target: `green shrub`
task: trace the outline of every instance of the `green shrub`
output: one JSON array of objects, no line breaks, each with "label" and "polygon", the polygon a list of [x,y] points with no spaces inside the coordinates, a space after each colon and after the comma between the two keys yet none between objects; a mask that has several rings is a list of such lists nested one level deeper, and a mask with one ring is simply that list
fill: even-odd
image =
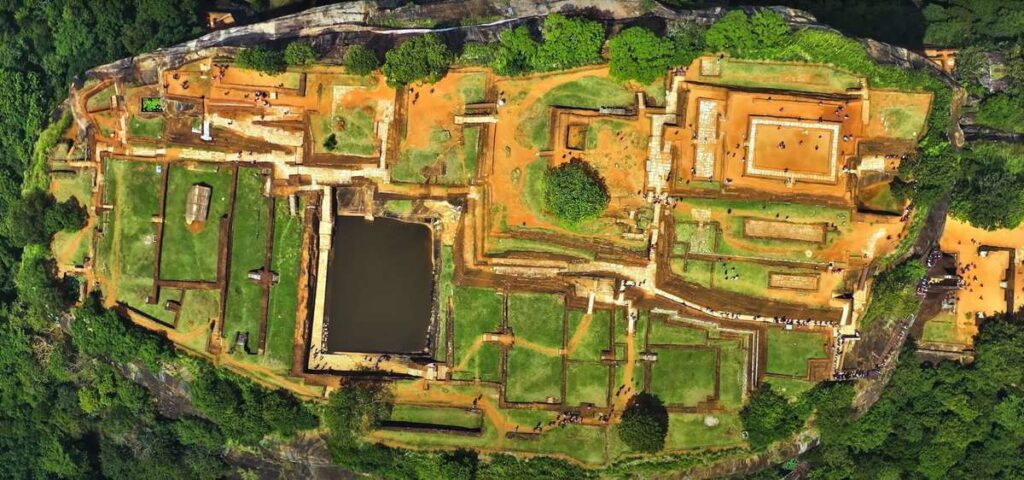
[{"label": "green shrub", "polygon": [[664,74],[673,60],[673,45],[671,41],[657,36],[649,30],[639,27],[633,27],[622,31],[609,41],[610,61],[610,75],[617,80],[636,80],[646,85],[651,83]]},{"label": "green shrub", "polygon": [[258,46],[243,49],[236,55],[235,64],[240,67],[254,70],[265,74],[274,75],[282,73],[285,71],[287,65],[284,56],[281,52]]},{"label": "green shrub", "polygon": [[317,55],[313,48],[310,44],[305,42],[296,41],[288,44],[284,52],[284,60],[288,66],[306,66],[314,64],[317,59]]},{"label": "green shrub", "polygon": [[807,402],[800,400],[793,404],[784,396],[775,392],[769,383],[762,383],[760,387],[750,395],[749,401],[740,412],[740,417],[747,435],[750,446],[755,450],[763,450],[774,442],[788,438],[799,430],[803,425],[810,412]]},{"label": "green shrub", "polygon": [[588,164],[579,160],[574,160],[547,170],[544,180],[544,200],[546,208],[560,218],[575,225],[586,219],[595,218],[604,211],[610,200],[606,185],[596,170]]},{"label": "green shrub", "polygon": [[500,48],[498,44],[494,43],[468,42],[463,46],[463,50],[457,61],[460,65],[475,66],[489,66],[494,62],[498,54]]},{"label": "green shrub", "polygon": [[919,260],[911,259],[880,274],[874,282],[869,305],[861,320],[862,328],[879,318],[902,319],[916,312],[919,304],[919,299],[916,294],[916,287],[926,273],[926,269]]},{"label": "green shrub", "polygon": [[387,52],[385,56],[383,71],[389,85],[395,87],[406,85],[415,82],[421,82],[432,83],[438,81],[447,71],[453,59],[450,51],[437,35],[429,34],[415,37],[404,42],[398,47]]},{"label": "green shrub", "polygon": [[343,57],[342,63],[345,68],[351,73],[359,75],[368,75],[379,67],[379,60],[376,54],[371,50],[361,45],[353,45],[347,49]]}]

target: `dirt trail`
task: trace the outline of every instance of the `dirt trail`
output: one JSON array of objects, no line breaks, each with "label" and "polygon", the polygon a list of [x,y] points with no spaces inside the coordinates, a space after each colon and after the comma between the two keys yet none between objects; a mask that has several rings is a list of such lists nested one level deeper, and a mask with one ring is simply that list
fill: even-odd
[{"label": "dirt trail", "polygon": [[566,354],[571,354],[582,340],[589,328],[592,322],[593,316],[592,314],[585,314],[582,318],[581,322],[567,344],[566,349]]}]

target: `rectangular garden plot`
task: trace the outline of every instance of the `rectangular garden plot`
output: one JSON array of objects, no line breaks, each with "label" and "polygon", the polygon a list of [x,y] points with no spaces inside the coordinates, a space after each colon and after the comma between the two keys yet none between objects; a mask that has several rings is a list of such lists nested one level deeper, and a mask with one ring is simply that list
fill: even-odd
[{"label": "rectangular garden plot", "polygon": [[[162,280],[217,281],[218,245],[220,241],[220,220],[228,211],[230,183],[232,179],[231,171],[226,167],[203,164],[191,169],[175,166],[169,167],[169,174],[162,243],[160,274]],[[193,202],[192,192],[199,189],[208,189],[208,196],[203,209],[206,213],[197,219],[195,211],[190,211],[190,206]]]},{"label": "rectangular garden plot", "polygon": [[484,334],[500,331],[502,319],[503,296],[490,289],[456,286],[454,290],[452,315],[453,319],[453,378],[460,380],[472,380],[495,381],[500,380],[499,367],[501,349],[498,343],[484,341]]},{"label": "rectangular garden plot", "polygon": [[796,377],[806,377],[808,373],[808,361],[815,359],[827,359],[829,337],[821,333],[802,331],[789,331],[778,328],[769,328],[767,336],[767,373],[772,374]]},{"label": "rectangular garden plot", "polygon": [[570,406],[589,404],[599,407],[607,406],[607,397],[610,371],[609,366],[596,362],[569,362],[566,371],[566,404]]},{"label": "rectangular garden plot", "polygon": [[508,351],[505,397],[507,402],[527,402],[558,403],[561,399],[563,363],[563,358],[559,355],[553,355],[548,352],[535,350],[522,346],[517,345]]},{"label": "rectangular garden plot", "polygon": [[239,169],[234,213],[232,224],[232,241],[229,266],[227,295],[223,327],[223,338],[228,345],[234,346],[238,333],[247,335],[244,352],[235,351],[234,353],[256,353],[259,345],[261,307],[263,303],[263,289],[255,281],[248,279],[248,273],[253,270],[263,268],[265,261],[268,221],[270,213],[270,200],[262,195],[263,176],[257,169]]},{"label": "rectangular garden plot", "polygon": [[656,351],[658,356],[657,361],[652,364],[650,384],[652,393],[658,396],[666,405],[694,407],[717,397],[716,387],[718,372],[718,349],[695,347],[687,348],[660,348]]},{"label": "rectangular garden plot", "polygon": [[580,360],[599,361],[603,351],[610,350],[611,342],[610,329],[611,311],[597,311],[588,318],[583,311],[575,310],[570,310],[567,315],[568,323],[568,342],[567,347],[569,360]]}]

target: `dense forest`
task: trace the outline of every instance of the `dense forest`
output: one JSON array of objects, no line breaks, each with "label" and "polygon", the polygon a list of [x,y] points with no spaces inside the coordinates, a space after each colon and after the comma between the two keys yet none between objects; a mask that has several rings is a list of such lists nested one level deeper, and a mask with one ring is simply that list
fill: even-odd
[{"label": "dense forest", "polygon": [[[328,433],[328,445],[336,460],[348,467],[390,478],[588,478],[595,474],[555,460],[493,456],[483,463],[473,452],[409,452],[363,443],[358,437],[387,414],[387,391],[374,383],[344,389],[323,406],[312,406],[175,353],[163,339],[139,330],[93,300],[70,312],[75,286],[56,281],[46,245],[55,231],[81,227],[82,206],[57,202],[38,186],[39,160],[70,120],[55,115],[73,80],[90,67],[195,37],[203,32],[198,22],[203,5],[197,0],[13,0],[0,4],[0,221],[0,461],[7,478],[219,478],[234,470],[225,459],[227,449],[251,450],[318,426]],[[1024,330],[1019,319],[1009,318],[984,324],[977,341],[977,361],[972,365],[920,365],[908,348],[889,388],[869,413],[853,421],[851,385],[826,385],[811,391],[794,406],[769,389],[758,390],[744,415],[754,449],[784,439],[811,418],[822,434],[822,446],[808,454],[813,478],[1014,478],[1024,474],[1019,452],[1024,443],[1024,348]],[[1005,193],[1024,191],[1024,163],[1019,147],[979,142],[957,150],[947,142],[949,90],[932,76],[874,65],[857,42],[824,32],[790,32],[776,16],[749,17],[737,12],[708,29],[677,28],[660,37],[646,30],[628,30],[610,40],[611,67],[621,79],[644,79],[665,66],[683,64],[705,49],[752,58],[827,61],[867,76],[877,85],[932,90],[938,103],[920,154],[905,165],[903,192],[924,207],[949,194],[953,213],[986,227],[1015,226],[1024,218],[1024,197]],[[782,1],[809,11],[846,32],[910,46],[929,44],[964,47],[957,78],[967,90],[977,123],[1019,133],[1024,102],[1024,1]],[[596,53],[606,38],[600,24],[558,18],[550,28],[509,30],[497,44],[469,44],[463,52],[450,52],[433,37],[390,52],[383,67],[397,83],[433,78],[453,63],[486,64],[508,74],[559,69],[603,60]],[[160,411],[147,389],[132,379],[144,372],[170,372],[189,384],[192,406],[182,411]],[[904,293],[908,267],[892,271],[880,315],[891,315],[916,306]],[[379,60],[363,52],[349,60],[372,71]],[[989,85],[993,63],[1001,67],[1000,88],[994,92]]]}]

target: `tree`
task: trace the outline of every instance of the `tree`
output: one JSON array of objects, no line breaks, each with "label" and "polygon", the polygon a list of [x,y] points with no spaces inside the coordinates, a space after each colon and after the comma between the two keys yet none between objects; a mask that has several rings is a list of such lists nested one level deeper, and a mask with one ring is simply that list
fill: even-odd
[{"label": "tree", "polygon": [[65,231],[72,232],[80,230],[85,227],[87,216],[84,207],[81,206],[76,197],[70,197],[68,200],[55,204],[45,212],[43,220],[46,230],[50,235],[59,231]]},{"label": "tree", "polygon": [[967,151],[964,158],[963,171],[954,187],[950,202],[950,213],[955,217],[969,222],[975,226],[986,229],[1015,228],[1024,220],[1024,175],[1010,170],[1007,160],[984,150],[978,151]]},{"label": "tree", "polygon": [[495,72],[501,75],[512,76],[529,72],[533,67],[533,62],[540,45],[533,37],[527,27],[521,26],[512,29],[502,31],[499,35],[499,46],[492,64]]},{"label": "tree", "polygon": [[314,64],[317,59],[317,55],[314,49],[309,43],[298,41],[294,41],[287,45],[284,52],[284,59],[287,65],[292,66],[308,66]]},{"label": "tree", "polygon": [[4,232],[9,239],[18,246],[24,246],[30,244],[48,244],[52,236],[66,220],[74,220],[65,218],[60,213],[52,215],[50,221],[46,221],[48,212],[55,207],[55,200],[52,195],[39,189],[32,189],[11,203],[3,220]]},{"label": "tree", "polygon": [[254,70],[265,74],[272,75],[283,73],[286,68],[286,64],[284,56],[281,52],[260,46],[242,49],[236,56],[235,61],[236,65],[240,67]]},{"label": "tree", "polygon": [[671,41],[659,37],[649,30],[639,27],[631,27],[621,32],[609,40],[610,60],[610,75],[620,81],[635,80],[643,84],[649,84],[664,74],[673,60],[673,45]]},{"label": "tree", "polygon": [[326,150],[330,151],[334,151],[338,144],[337,138],[336,134],[332,132],[323,142],[323,146]]},{"label": "tree", "polygon": [[774,49],[784,46],[789,39],[790,35],[790,30],[788,25],[782,15],[774,11],[765,9],[759,11],[752,15],[750,20],[751,30],[756,38],[758,48],[763,49]]},{"label": "tree", "polygon": [[28,319],[35,328],[43,329],[71,304],[74,298],[74,290],[56,279],[56,264],[46,247],[42,245],[30,245],[23,254],[21,263],[15,278],[15,282],[19,296],[27,308]]},{"label": "tree", "polygon": [[618,429],[620,439],[634,451],[653,453],[663,449],[668,430],[668,416],[667,411],[660,399],[648,393],[641,393],[631,398],[623,412]]},{"label": "tree", "polygon": [[810,412],[806,403],[801,401],[792,403],[785,397],[775,392],[769,383],[763,383],[760,387],[750,395],[749,401],[740,412],[740,417],[748,436],[748,441],[751,447],[756,450],[763,450],[773,443],[791,436],[802,427],[806,418]]},{"label": "tree", "polygon": [[350,72],[357,75],[368,75],[379,67],[379,60],[376,54],[371,50],[361,45],[351,45],[345,52],[342,62],[343,66]]},{"label": "tree", "polygon": [[602,58],[600,54],[605,38],[604,28],[600,23],[580,18],[567,18],[559,14],[550,14],[546,18],[541,29],[541,34],[543,41],[536,53],[531,59],[532,68],[539,71],[549,71],[567,69],[600,62]]},{"label": "tree", "polygon": [[330,442],[336,445],[352,445],[357,443],[358,438],[379,426],[381,422],[390,416],[393,399],[391,391],[383,384],[374,382],[354,382],[336,391],[330,396],[322,414],[324,427],[330,432]]},{"label": "tree", "polygon": [[78,350],[90,356],[106,358],[119,363],[129,363],[138,359],[152,371],[158,370],[161,364],[171,358],[165,342],[154,335],[130,325],[114,311],[103,309],[95,298],[89,298],[82,307],[74,311],[74,319],[71,323],[72,342]]},{"label": "tree", "polygon": [[439,80],[447,71],[453,59],[450,51],[437,35],[430,34],[415,37],[406,41],[396,48],[389,51],[385,54],[385,62],[382,69],[389,85],[393,87],[403,86],[415,82],[433,83]]},{"label": "tree", "polygon": [[695,23],[684,23],[669,30],[668,39],[672,42],[673,50],[673,56],[670,65],[679,66],[688,66],[699,56],[704,53],[705,47],[705,36],[708,28]]},{"label": "tree", "polygon": [[544,180],[544,199],[546,207],[558,217],[572,224],[577,224],[584,220],[597,217],[604,211],[610,200],[606,185],[596,170],[588,164],[580,160],[573,160],[547,170]]},{"label": "tree", "polygon": [[708,30],[705,37],[707,47],[714,52],[725,52],[736,55],[751,51],[756,46],[756,38],[754,34],[747,14],[741,10],[734,10],[729,12],[713,24]]}]

